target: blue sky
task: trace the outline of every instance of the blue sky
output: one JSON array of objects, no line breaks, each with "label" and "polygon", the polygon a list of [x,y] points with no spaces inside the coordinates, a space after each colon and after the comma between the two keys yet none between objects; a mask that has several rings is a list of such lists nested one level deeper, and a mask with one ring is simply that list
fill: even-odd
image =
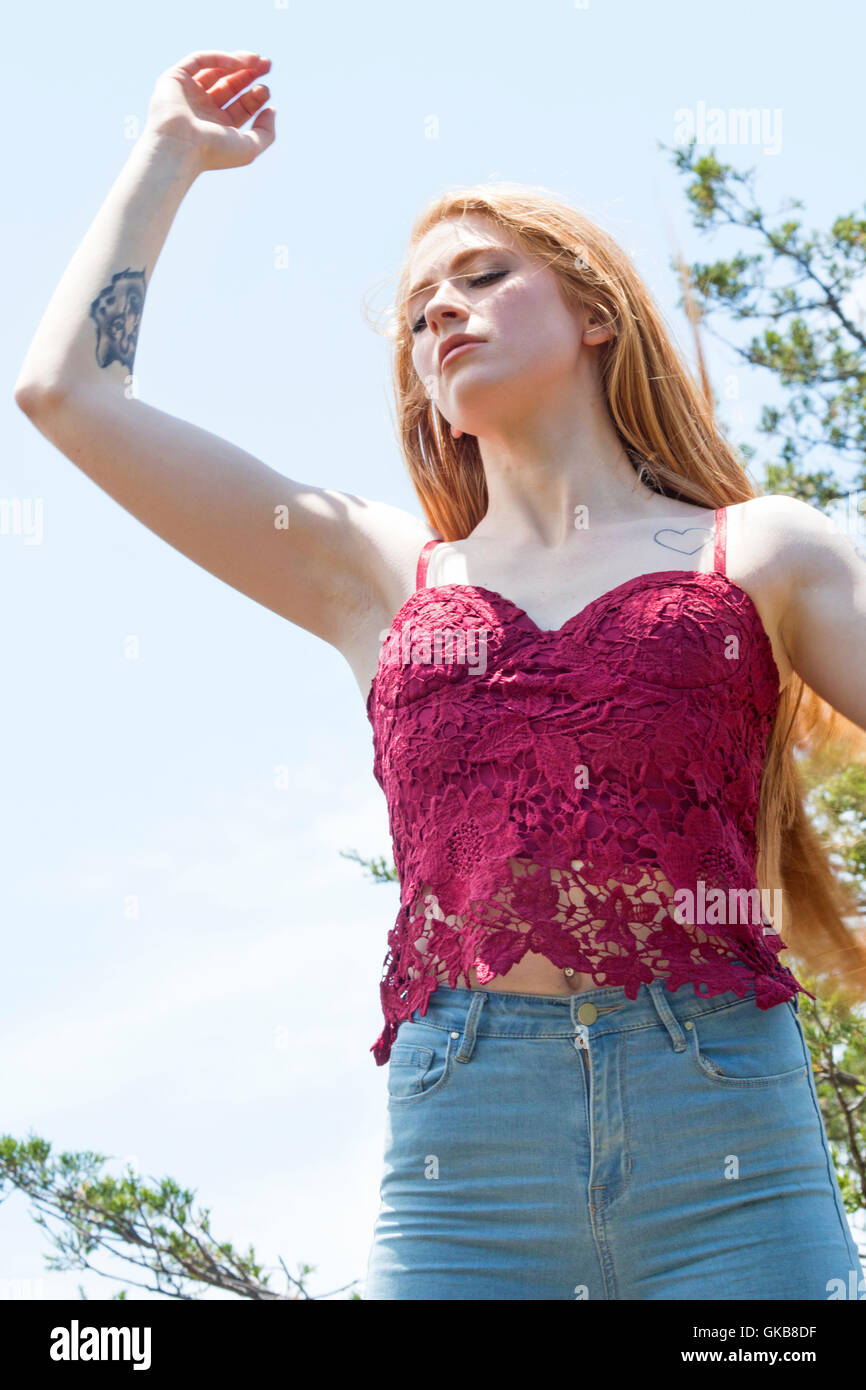
[{"label": "blue sky", "polygon": [[[246,48],[269,55],[278,139],[252,167],[203,175],[184,201],[150,283],[135,365],[146,402],[227,438],[291,477],[420,510],[395,444],[387,342],[370,328],[364,308],[388,305],[414,215],[449,185],[504,178],[546,186],[600,222],[631,251],[687,355],[691,351],[669,258],[676,241],[690,260],[717,253],[690,225],[679,179],[655,142],[673,143],[682,110],[755,107],[769,114],[771,142],[717,146],[723,160],[756,170],[761,203],[802,196],[810,224],[862,206],[862,13],[842,0],[695,7],[684,0],[497,3],[279,5],[156,1],[141,12],[91,0],[85,11],[50,1],[6,17],[9,189],[4,229],[4,498],[41,499],[45,531],[37,545],[14,533],[0,536],[8,665],[2,821],[6,985],[0,1035],[4,1100],[0,1130],[23,1138],[31,1128],[59,1149],[95,1149],[196,1189],[218,1239],[253,1246],[266,1265],[316,1263],[310,1291],[321,1294],[363,1275],[379,1195],[386,1078],[368,1050],[380,1029],[378,980],[398,890],[371,884],[338,852],[390,853],[385,802],[372,776],[372,744],[361,692],[340,653],[208,575],[144,528],[40,436],[11,398],[18,367],[55,286],[128,155],[159,72],[196,48]],[[45,1274],[46,1243],[18,1195],[0,1209],[0,1297],[108,1296],[118,1285],[91,1274]],[[761,375],[738,372],[745,435],[768,390]],[[713,345],[709,355],[717,387],[734,360]]]}]

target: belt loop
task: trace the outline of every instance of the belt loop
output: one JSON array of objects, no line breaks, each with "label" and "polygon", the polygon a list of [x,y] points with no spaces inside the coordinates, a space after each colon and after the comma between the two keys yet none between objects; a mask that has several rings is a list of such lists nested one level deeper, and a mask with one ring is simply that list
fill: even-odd
[{"label": "belt loop", "polygon": [[663,979],[659,978],[646,986],[648,994],[652,1001],[660,1019],[668,1031],[674,1046],[674,1050],[678,1052],[685,1050],[687,1046],[687,1041],[685,1035],[668,1002]]},{"label": "belt loop", "polygon": [[459,1062],[468,1062],[474,1051],[478,1018],[487,996],[484,990],[476,990],[473,994],[466,1016],[463,1036],[455,1055],[455,1060]]}]

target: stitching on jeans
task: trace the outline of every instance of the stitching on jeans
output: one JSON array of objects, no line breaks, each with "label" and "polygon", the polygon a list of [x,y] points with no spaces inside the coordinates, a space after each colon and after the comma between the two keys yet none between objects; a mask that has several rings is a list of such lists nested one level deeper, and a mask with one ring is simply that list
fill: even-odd
[{"label": "stitching on jeans", "polygon": [[420,1092],[407,1096],[394,1096],[387,1092],[387,1101],[389,1105],[394,1104],[401,1109],[421,1102],[443,1090],[453,1077],[454,1073],[456,1049],[451,1047],[454,1040],[449,1035],[446,1040],[446,1053],[445,1068],[441,1077],[430,1087]]},{"label": "stitching on jeans", "polygon": [[718,1085],[721,1090],[730,1088],[735,1089],[750,1090],[780,1086],[784,1083],[795,1083],[806,1079],[807,1066],[802,1064],[787,1071],[766,1076],[746,1077],[738,1077],[727,1074],[703,1051],[700,1036],[700,1028],[691,1029],[692,1039],[688,1049],[690,1061],[701,1077]]}]

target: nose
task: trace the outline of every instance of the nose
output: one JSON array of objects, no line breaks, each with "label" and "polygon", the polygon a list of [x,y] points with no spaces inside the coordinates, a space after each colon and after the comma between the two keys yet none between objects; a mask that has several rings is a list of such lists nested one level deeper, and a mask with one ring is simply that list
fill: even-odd
[{"label": "nose", "polygon": [[443,322],[452,322],[455,318],[459,318],[464,312],[455,296],[455,292],[448,281],[443,281],[434,291],[432,297],[428,300],[425,312],[428,324],[433,331],[438,333],[439,328]]},{"label": "nose", "polygon": [[444,307],[440,310],[427,311],[427,322],[436,341],[436,346],[438,350],[438,341],[441,335],[443,326],[451,323],[461,315],[455,308]]}]

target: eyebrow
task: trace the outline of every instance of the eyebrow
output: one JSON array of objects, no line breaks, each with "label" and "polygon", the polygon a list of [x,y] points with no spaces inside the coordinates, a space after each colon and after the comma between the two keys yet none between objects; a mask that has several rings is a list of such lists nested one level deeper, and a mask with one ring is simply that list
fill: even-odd
[{"label": "eyebrow", "polygon": [[[514,255],[508,248],[496,243],[464,250],[459,252],[453,257],[449,267],[450,272],[456,271],[484,254],[493,253],[503,253],[507,255]],[[417,283],[410,291],[405,302],[406,308],[416,296],[425,290],[432,287],[438,282],[434,280]]]}]

